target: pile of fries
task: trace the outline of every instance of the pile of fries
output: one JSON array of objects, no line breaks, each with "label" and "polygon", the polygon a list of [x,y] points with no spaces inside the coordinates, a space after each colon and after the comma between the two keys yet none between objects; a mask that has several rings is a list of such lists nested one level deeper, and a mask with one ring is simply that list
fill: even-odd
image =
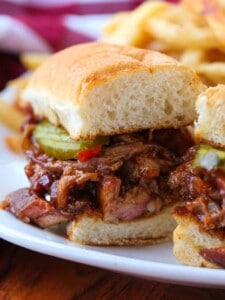
[{"label": "pile of fries", "polygon": [[225,83],[225,0],[181,0],[178,4],[174,4],[163,1],[146,1],[135,10],[131,12],[119,13],[114,15],[104,29],[104,35],[103,40],[109,42],[118,44],[129,45],[156,50],[167,54],[174,57],[183,63],[195,69],[205,83],[210,86],[220,83]]}]

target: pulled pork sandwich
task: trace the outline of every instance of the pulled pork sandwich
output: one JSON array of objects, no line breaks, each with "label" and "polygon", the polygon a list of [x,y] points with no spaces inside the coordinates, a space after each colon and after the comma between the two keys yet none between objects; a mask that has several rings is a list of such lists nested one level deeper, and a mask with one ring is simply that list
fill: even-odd
[{"label": "pulled pork sandwich", "polygon": [[178,167],[170,176],[170,187],[179,194],[184,201],[184,206],[175,208],[174,216],[178,224],[177,228],[174,232],[174,253],[177,258],[188,265],[212,267],[212,268],[221,267],[225,268],[225,149],[225,85],[219,85],[208,89],[199,96],[196,105],[197,111],[199,115],[198,120],[195,125],[195,136],[201,141],[200,145],[190,149],[185,158],[185,162]]},{"label": "pulled pork sandwich", "polygon": [[67,227],[67,234],[70,240],[86,244],[105,245],[132,245],[157,243],[169,238],[176,224],[169,213],[178,200],[178,196],[168,187],[168,176],[180,162],[180,158],[193,141],[182,126],[192,123],[196,116],[194,104],[197,95],[205,88],[193,71],[167,56],[156,52],[129,47],[119,46],[102,43],[89,43],[71,47],[56,54],[47,60],[32,76],[23,94],[24,100],[30,103],[34,111],[34,116],[26,127],[24,135],[24,147],[28,163],[24,169],[31,186],[12,193],[6,197],[3,206],[22,220],[46,228],[66,221]]}]

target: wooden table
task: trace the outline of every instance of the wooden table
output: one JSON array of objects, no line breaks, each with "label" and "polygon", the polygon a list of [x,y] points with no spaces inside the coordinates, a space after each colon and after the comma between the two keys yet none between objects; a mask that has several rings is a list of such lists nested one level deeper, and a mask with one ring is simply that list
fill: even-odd
[{"label": "wooden table", "polygon": [[158,300],[174,300],[178,299],[187,300],[206,300],[225,299],[225,290],[198,288],[181,286],[144,280],[126,275],[119,274],[101,269],[63,260],[33,252],[11,244],[0,239],[0,300],[45,300],[94,299],[113,299],[139,300],[143,299]]}]

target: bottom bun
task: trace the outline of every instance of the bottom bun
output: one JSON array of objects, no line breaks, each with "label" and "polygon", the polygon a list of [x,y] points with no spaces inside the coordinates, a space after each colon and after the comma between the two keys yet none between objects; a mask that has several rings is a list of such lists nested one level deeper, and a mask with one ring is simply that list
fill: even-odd
[{"label": "bottom bun", "polygon": [[172,238],[172,233],[176,225],[176,221],[172,218],[171,213],[175,206],[173,205],[164,207],[158,214],[143,218],[141,218],[127,222],[121,222],[117,224],[105,223],[100,216],[90,216],[86,215],[79,217],[78,221],[74,221],[67,227],[67,233],[70,240],[78,243],[92,245],[135,245],[133,246],[142,245],[150,245],[159,243],[173,239]]},{"label": "bottom bun", "polygon": [[173,248],[173,252],[177,259],[185,264],[193,266],[200,267],[218,268],[219,267],[215,264],[206,260],[201,254],[200,256],[200,250],[205,249],[212,249],[225,246],[225,239],[222,234],[220,236],[219,231],[211,231],[209,232],[201,229],[200,225],[196,218],[183,207],[178,207],[173,214],[174,217],[178,225],[174,231],[173,236],[173,240],[174,244]]}]

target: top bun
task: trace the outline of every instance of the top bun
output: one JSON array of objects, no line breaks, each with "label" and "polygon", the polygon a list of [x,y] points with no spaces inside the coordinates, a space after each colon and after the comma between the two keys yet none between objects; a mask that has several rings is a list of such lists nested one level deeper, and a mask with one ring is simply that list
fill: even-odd
[{"label": "top bun", "polygon": [[93,138],[98,135],[109,135],[136,131],[148,128],[155,128],[178,127],[192,123],[196,117],[195,108],[195,101],[197,96],[205,88],[195,73],[190,69],[182,65],[172,58],[157,52],[125,46],[120,46],[97,42],[72,46],[52,56],[34,72],[23,94],[24,100],[30,102],[36,114],[47,119],[55,125],[60,125],[66,129],[72,138],[76,139],[83,138]]},{"label": "top bun", "polygon": [[211,87],[201,94],[199,96],[196,103],[196,108],[198,115],[198,119],[195,125],[195,134],[197,139],[205,141],[210,144],[220,147],[225,148],[225,85],[220,84],[215,87]]}]

